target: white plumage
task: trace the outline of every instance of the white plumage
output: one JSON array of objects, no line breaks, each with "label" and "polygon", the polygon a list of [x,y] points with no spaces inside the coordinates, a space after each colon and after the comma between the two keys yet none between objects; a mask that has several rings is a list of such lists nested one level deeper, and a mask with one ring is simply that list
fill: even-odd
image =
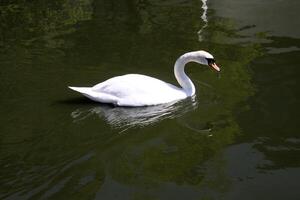
[{"label": "white plumage", "polygon": [[119,106],[146,106],[162,104],[180,100],[195,94],[195,88],[192,82],[184,72],[184,67],[187,62],[195,62],[211,66],[218,71],[220,70],[213,61],[211,64],[209,60],[213,60],[213,56],[207,52],[203,51],[197,51],[184,54],[176,61],[174,68],[175,76],[182,88],[173,85],[152,77],[138,74],[128,74],[111,78],[92,87],[68,87],[71,89],[80,93],[90,99],[94,101],[105,103],[110,103]]}]

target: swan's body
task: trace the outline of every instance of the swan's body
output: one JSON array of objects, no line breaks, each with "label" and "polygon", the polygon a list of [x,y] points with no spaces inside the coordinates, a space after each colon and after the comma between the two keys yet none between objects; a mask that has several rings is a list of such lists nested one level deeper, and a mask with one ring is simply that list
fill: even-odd
[{"label": "swan's body", "polygon": [[210,65],[218,71],[220,70],[214,62],[212,55],[204,51],[197,51],[184,54],[176,61],[174,68],[175,76],[182,88],[173,85],[152,77],[138,74],[130,74],[114,77],[107,80],[92,87],[68,87],[71,89],[79,92],[91,100],[104,103],[111,103],[120,106],[145,106],[156,105],[184,99],[195,94],[195,88],[192,82],[184,72],[184,67],[187,62],[196,62],[202,64]]},{"label": "swan's body", "polygon": [[154,105],[171,102],[175,100],[183,99],[187,97],[186,93],[181,89],[177,87],[155,78],[143,75],[137,74],[128,74],[126,75],[114,77],[96,85],[90,88],[72,87],[69,88],[81,93],[85,96],[95,101],[106,103],[112,103],[116,105],[123,106],[137,106]]}]

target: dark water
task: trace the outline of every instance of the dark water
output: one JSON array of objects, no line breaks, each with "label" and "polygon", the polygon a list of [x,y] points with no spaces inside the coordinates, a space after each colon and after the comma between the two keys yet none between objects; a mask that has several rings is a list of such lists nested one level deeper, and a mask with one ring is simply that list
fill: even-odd
[{"label": "dark water", "polygon": [[[155,0],[127,1],[103,0],[85,0],[33,1],[18,0],[0,2],[0,90],[1,94],[0,137],[0,199],[197,199],[300,199],[300,182],[299,93],[297,86],[299,78],[300,47],[299,0],[284,1],[278,0],[252,1],[208,0],[206,9],[199,0]],[[67,85],[90,86],[113,76],[129,73],[140,73],[150,75],[175,84],[172,68],[177,57],[185,52],[204,49],[212,53],[222,67],[222,74],[217,74],[205,67],[190,63],[187,70],[197,88],[197,97],[171,105],[143,108],[120,108],[96,104],[67,89]]]}]

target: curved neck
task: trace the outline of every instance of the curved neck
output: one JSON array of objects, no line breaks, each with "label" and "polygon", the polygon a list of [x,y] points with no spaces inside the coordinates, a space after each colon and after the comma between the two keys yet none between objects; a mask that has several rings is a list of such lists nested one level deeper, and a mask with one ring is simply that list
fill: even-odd
[{"label": "curved neck", "polygon": [[195,87],[193,83],[190,79],[186,74],[184,70],[185,66],[188,62],[195,62],[199,63],[198,59],[196,59],[196,56],[195,56],[192,51],[191,53],[187,53],[179,57],[176,62],[174,68],[174,73],[177,80],[180,85],[184,91],[187,95],[188,96],[193,96],[195,93]]}]

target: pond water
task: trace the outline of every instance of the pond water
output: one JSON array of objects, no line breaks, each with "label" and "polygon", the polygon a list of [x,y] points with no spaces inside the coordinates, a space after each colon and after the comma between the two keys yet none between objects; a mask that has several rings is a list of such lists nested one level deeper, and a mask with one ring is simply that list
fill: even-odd
[{"label": "pond water", "polygon": [[[128,0],[124,1],[108,0],[93,0],[27,1],[21,0],[0,2],[0,89],[1,93],[0,164],[0,199],[10,200],[15,199],[135,199],[257,199],[298,199],[300,195],[300,138],[298,121],[299,113],[299,85],[300,39],[300,26],[298,18],[300,0],[235,1],[231,0]],[[67,85],[90,86],[114,76],[130,73],[146,74],[176,84],[173,74],[173,65],[178,56],[186,52],[203,49],[212,53],[223,70],[219,75],[208,68],[194,64],[188,64],[187,71],[196,86],[196,97],[169,105],[141,108],[121,108],[94,103],[69,90]]]}]

